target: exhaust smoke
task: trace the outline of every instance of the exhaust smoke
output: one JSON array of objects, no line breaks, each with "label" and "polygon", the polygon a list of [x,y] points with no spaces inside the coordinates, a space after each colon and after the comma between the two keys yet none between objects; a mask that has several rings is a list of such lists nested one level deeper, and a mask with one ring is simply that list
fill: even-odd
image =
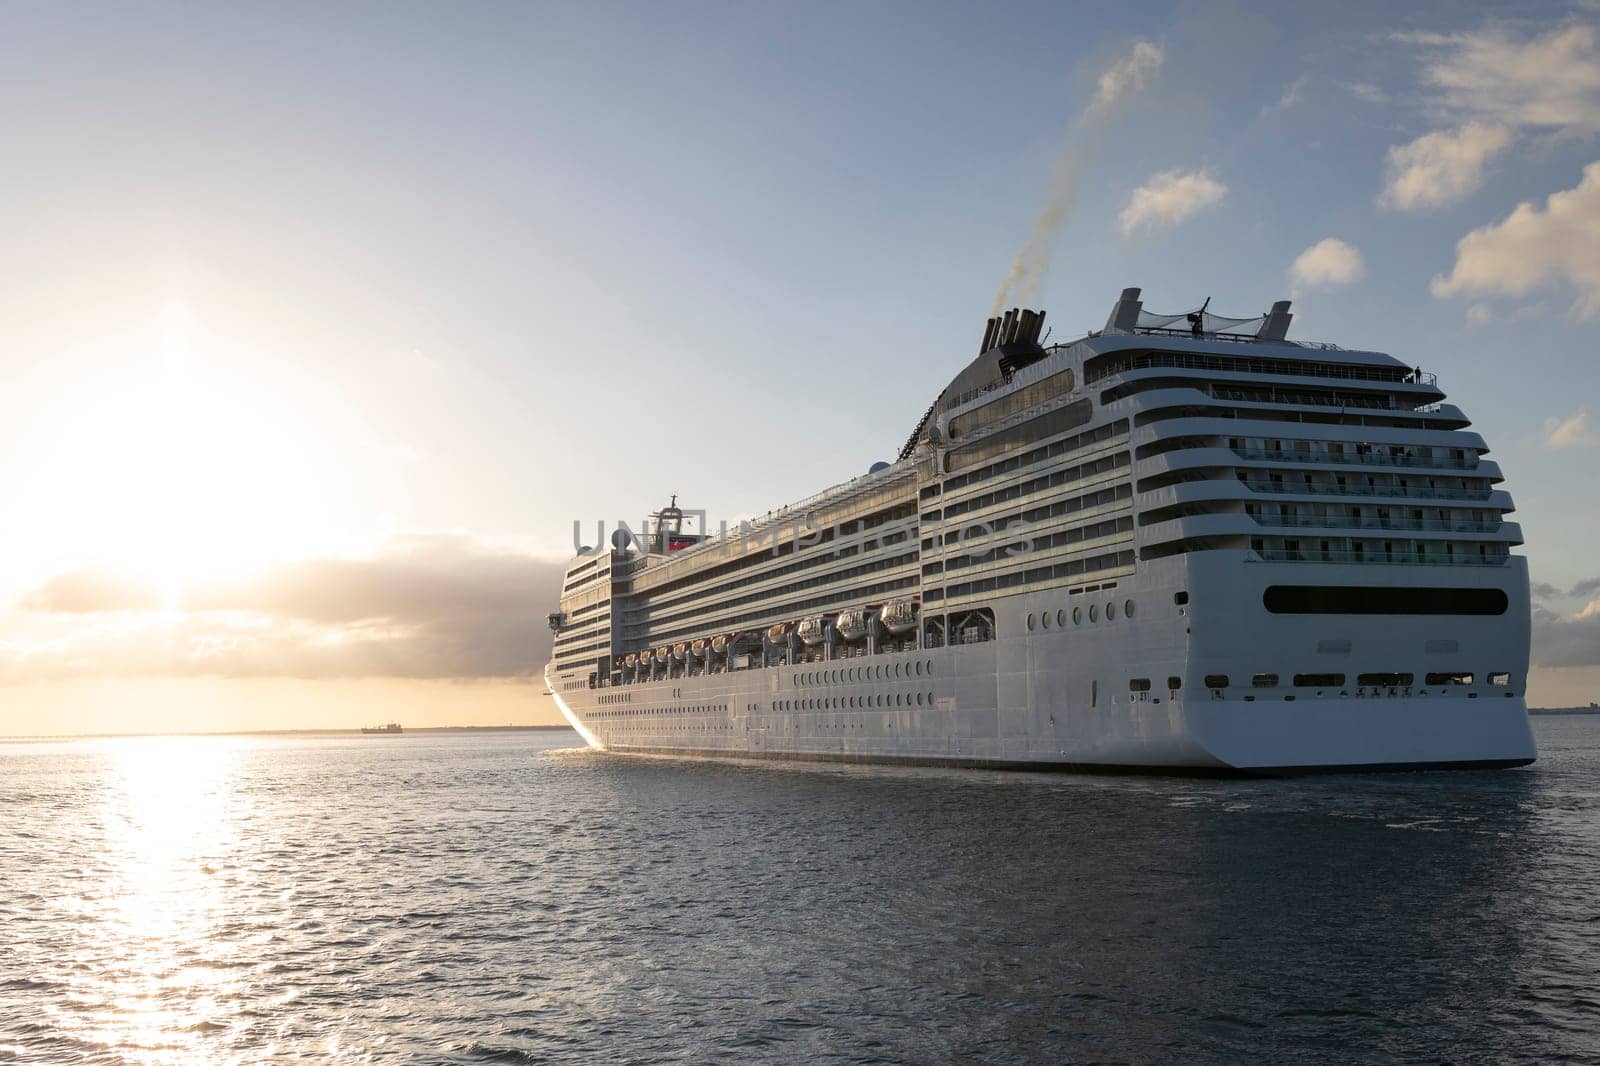
[{"label": "exhaust smoke", "polygon": [[1160,45],[1138,40],[1129,53],[1112,63],[1099,77],[1094,98],[1068,126],[1064,142],[1054,164],[1043,207],[1036,218],[1029,235],[997,293],[990,316],[997,315],[1007,303],[1034,303],[1043,276],[1048,267],[1052,247],[1061,227],[1075,205],[1081,162],[1093,154],[1109,122],[1129,99],[1140,91],[1162,64],[1165,54]]}]

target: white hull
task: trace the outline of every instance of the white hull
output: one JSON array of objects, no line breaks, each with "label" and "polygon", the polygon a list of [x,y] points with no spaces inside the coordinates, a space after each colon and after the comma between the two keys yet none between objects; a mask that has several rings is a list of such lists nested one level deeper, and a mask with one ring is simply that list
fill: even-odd
[{"label": "white hull", "polygon": [[581,551],[566,570],[547,680],[564,714],[592,745],[616,751],[1007,766],[1266,772],[1530,763],[1536,754],[1524,702],[1531,620],[1521,531],[1497,461],[1431,376],[1386,354],[1287,341],[1288,302],[1277,302],[1250,333],[1205,314],[1147,315],[1136,289],[1123,290],[1103,330],[1046,350],[1037,342],[1042,317],[1024,309],[989,320],[979,355],[958,372],[917,425],[897,460],[703,542],[684,537],[676,499],[658,514],[654,541]]},{"label": "white hull", "polygon": [[[1265,563],[1215,552],[1152,563],[1108,593],[1067,596],[1063,590],[999,599],[995,641],[596,688],[546,673],[561,711],[591,746],[619,752],[1065,769],[1130,768],[1188,771],[1289,772],[1526,764],[1536,756],[1522,691],[1487,683],[1491,673],[1526,674],[1527,632],[1515,609],[1502,617],[1378,618],[1329,615],[1271,616],[1262,606],[1262,589],[1276,581],[1348,580],[1350,566]],[[1377,688],[1354,683],[1367,672],[1472,673],[1474,685]],[[1509,567],[1474,575],[1483,585],[1504,588],[1514,603],[1526,603],[1526,569],[1517,559]],[[1072,607],[1116,602],[1118,619],[1072,625]],[[1386,575],[1394,585],[1425,585],[1438,579],[1437,567],[1410,567]],[[1347,683],[1326,689],[1292,684],[1295,675],[1343,674]],[[1050,612],[1053,625],[1028,631],[1026,618]],[[1257,688],[1249,678],[1276,672],[1282,684]],[[1222,673],[1233,682],[1224,690],[1208,689],[1205,678]],[[1190,589],[1189,604],[1175,605],[1173,590]],[[1150,679],[1149,691],[1130,691],[1134,679]],[[1053,621],[1062,609],[1070,616],[1065,630]],[[1131,599],[1137,610],[1129,620],[1122,606]]]}]

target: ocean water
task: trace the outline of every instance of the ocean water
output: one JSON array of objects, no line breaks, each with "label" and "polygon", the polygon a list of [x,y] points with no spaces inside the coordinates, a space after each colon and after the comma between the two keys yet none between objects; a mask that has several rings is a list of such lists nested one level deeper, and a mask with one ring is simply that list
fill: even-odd
[{"label": "ocean water", "polygon": [[1574,1062],[1600,1059],[1600,718],[1536,719],[1542,761],[1528,770],[1258,781],[1096,777],[643,759],[586,752],[564,733],[130,739],[0,744],[0,1062],[461,1062]]}]

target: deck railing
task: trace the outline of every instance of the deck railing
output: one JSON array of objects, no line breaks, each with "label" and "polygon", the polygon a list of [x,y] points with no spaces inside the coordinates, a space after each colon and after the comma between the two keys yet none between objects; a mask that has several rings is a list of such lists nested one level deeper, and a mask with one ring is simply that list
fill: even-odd
[{"label": "deck railing", "polygon": [[1254,553],[1265,561],[1317,562],[1397,565],[1482,566],[1504,566],[1510,556],[1503,555],[1475,556],[1434,553],[1395,552],[1392,556],[1381,552],[1354,552],[1346,550],[1331,550],[1324,552],[1311,549],[1259,548]]},{"label": "deck railing", "polygon": [[1304,528],[1365,529],[1413,531],[1432,531],[1466,533],[1485,533],[1499,531],[1503,522],[1361,518],[1330,516],[1311,516],[1259,514],[1252,516],[1258,524],[1266,526]]},{"label": "deck railing", "polygon": [[1478,468],[1477,456],[1470,459],[1438,456],[1400,455],[1378,451],[1335,453],[1310,451],[1233,448],[1234,453],[1244,459],[1272,461],[1387,466],[1440,469],[1472,470]]},{"label": "deck railing", "polygon": [[1479,490],[1463,488],[1432,488],[1351,484],[1342,486],[1319,483],[1275,483],[1243,479],[1243,484],[1253,492],[1264,493],[1321,495],[1332,496],[1388,496],[1406,498],[1486,500],[1492,495],[1491,490]]}]

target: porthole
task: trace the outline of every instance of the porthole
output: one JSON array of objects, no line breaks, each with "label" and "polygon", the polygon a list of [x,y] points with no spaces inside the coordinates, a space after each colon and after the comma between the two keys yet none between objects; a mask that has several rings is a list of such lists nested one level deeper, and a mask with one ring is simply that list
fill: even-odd
[{"label": "porthole", "polygon": [[1105,613],[1107,621],[1115,620],[1116,615],[1116,605],[1112,602],[1108,602],[1105,607]]},{"label": "porthole", "polygon": [[1098,621],[1099,610],[1097,605],[1091,605],[1088,612],[1089,620],[1092,623]]},{"label": "porthole", "polygon": [[919,706],[923,705],[923,694],[919,692],[916,695],[916,704]]},{"label": "porthole", "polygon": [[1129,599],[1124,602],[1124,613],[1127,618],[1133,618],[1135,611],[1134,601]]},{"label": "porthole", "polygon": [[1042,628],[1047,629],[1050,627],[1051,621],[1051,616],[1049,612],[1043,612],[1041,615],[1041,622]]},{"label": "porthole", "polygon": [[1082,617],[1083,613],[1081,607],[1075,607],[1072,612],[1072,620],[1074,625],[1078,625],[1082,623]]},{"label": "porthole", "polygon": [[1056,613],[1056,620],[1058,627],[1064,628],[1067,623],[1067,613],[1065,609],[1059,609]]},{"label": "porthole", "polygon": [[1029,631],[1033,631],[1035,628],[1035,617],[1031,612],[1027,616],[1027,627]]}]

